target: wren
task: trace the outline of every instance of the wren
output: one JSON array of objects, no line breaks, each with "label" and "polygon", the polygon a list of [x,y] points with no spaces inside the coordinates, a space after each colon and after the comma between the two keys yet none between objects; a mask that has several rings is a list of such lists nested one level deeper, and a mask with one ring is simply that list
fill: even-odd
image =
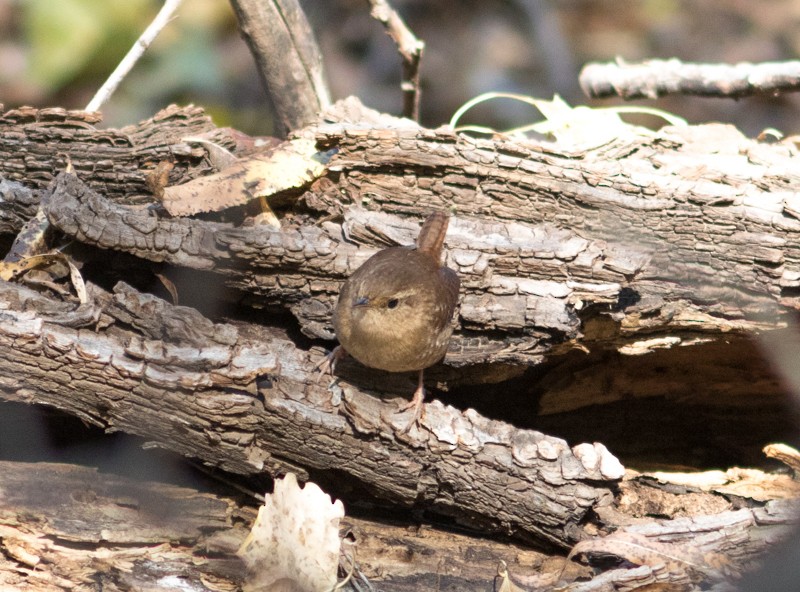
[{"label": "wren", "polygon": [[441,263],[443,244],[449,221],[449,213],[438,211],[431,214],[424,222],[414,246],[385,248],[371,257],[349,277],[341,289],[333,319],[334,328],[340,343],[330,354],[323,369],[332,371],[336,361],[347,353],[366,366],[391,372],[418,371],[418,385],[411,401],[398,411],[415,410],[405,432],[421,418],[425,393],[423,381],[424,370],[444,359],[453,330],[452,318],[458,301],[460,282],[456,272]]}]

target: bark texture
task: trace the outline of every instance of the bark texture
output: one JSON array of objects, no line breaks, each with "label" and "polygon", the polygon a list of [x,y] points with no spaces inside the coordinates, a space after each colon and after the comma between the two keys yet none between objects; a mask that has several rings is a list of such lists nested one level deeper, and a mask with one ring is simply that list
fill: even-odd
[{"label": "bark texture", "polygon": [[[150,196],[157,165],[170,161],[169,183],[184,182],[213,170],[202,148],[186,138],[200,135],[243,155],[255,142],[231,131],[215,130],[199,109],[171,109],[125,130],[95,130],[86,115],[58,110],[9,112],[0,119],[0,215],[3,233],[19,233],[40,209],[90,283],[86,303],[52,292],[53,282],[28,287],[0,282],[0,399],[56,407],[107,430],[131,433],[220,469],[242,475],[295,473],[324,483],[334,495],[368,498],[490,533],[510,535],[547,549],[575,548],[576,559],[614,555],[640,569],[609,571],[575,590],[602,590],[672,582],[686,587],[736,576],[767,548],[772,524],[785,536],[794,508],[778,492],[795,491],[786,482],[757,497],[763,482],[732,491],[648,481],[627,472],[604,444],[617,433],[615,449],[630,457],[660,436],[646,420],[667,425],[676,403],[739,419],[723,435],[687,425],[667,439],[666,467],[694,466],[681,447],[725,450],[724,459],[740,458],[774,440],[796,438],[791,417],[791,400],[766,359],[755,356],[750,337],[760,333],[788,344],[800,295],[798,157],[793,146],[760,144],[723,125],[668,128],[652,135],[630,134],[592,146],[568,147],[546,142],[473,139],[377,114],[350,100],[335,105],[316,124],[297,132],[330,155],[326,175],[308,187],[272,196],[282,228],[234,224],[243,214],[229,211],[214,219],[169,218]],[[414,390],[409,378],[342,363],[335,383],[319,382],[315,369],[331,331],[330,316],[341,282],[380,247],[414,242],[419,222],[431,209],[454,211],[445,246],[447,264],[461,275],[462,292],[456,331],[444,365],[428,373],[436,396],[452,404],[464,397],[481,412],[428,402],[422,423],[406,435],[397,397]],[[156,273],[184,277],[189,288],[178,293],[203,307],[174,306],[143,291]],[[577,435],[570,442],[542,433],[541,425],[560,425]],[[623,551],[634,544],[649,551],[637,557]],[[708,555],[676,548],[697,543]],[[68,154],[76,173],[60,173]],[[598,534],[614,548],[591,546]],[[129,281],[114,283],[121,264]]]}]

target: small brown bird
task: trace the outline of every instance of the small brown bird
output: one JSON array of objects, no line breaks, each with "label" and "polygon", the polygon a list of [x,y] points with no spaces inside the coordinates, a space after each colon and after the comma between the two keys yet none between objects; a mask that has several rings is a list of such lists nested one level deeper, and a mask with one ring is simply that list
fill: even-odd
[{"label": "small brown bird", "polygon": [[441,264],[442,249],[450,214],[439,211],[432,214],[424,221],[415,247],[392,247],[379,251],[354,272],[341,289],[333,319],[335,330],[341,345],[334,349],[322,370],[333,370],[336,360],[347,353],[366,366],[392,372],[419,371],[418,385],[411,402],[401,407],[400,412],[413,408],[415,412],[405,431],[421,418],[424,397],[423,372],[445,356],[453,329],[452,320],[458,298],[460,282],[456,272]]}]

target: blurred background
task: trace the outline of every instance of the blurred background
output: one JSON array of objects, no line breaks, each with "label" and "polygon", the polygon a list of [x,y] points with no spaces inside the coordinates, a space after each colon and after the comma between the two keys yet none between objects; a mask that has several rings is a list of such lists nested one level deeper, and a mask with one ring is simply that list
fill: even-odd
[{"label": "blurred background", "polygon": [[[800,0],[745,1],[741,0],[560,0],[395,0],[391,2],[426,46],[422,62],[422,124],[440,126],[463,102],[486,91],[509,91],[550,99],[556,92],[572,104],[591,104],[578,89],[578,74],[583,63],[623,58],[628,61],[675,57],[688,61],[736,63],[794,59],[800,52]],[[157,12],[161,0],[0,0],[0,102],[7,108],[23,105],[83,108]],[[166,28],[104,108],[104,125],[117,127],[144,119],[170,103],[193,103],[205,107],[217,123],[252,134],[268,134],[273,130],[269,104],[246,46],[238,34],[232,9],[226,0],[185,0],[176,18]],[[379,23],[370,18],[367,0],[301,0],[319,40],[334,99],[356,94],[366,105],[392,114],[401,111],[400,62],[396,49]],[[695,123],[714,121],[731,122],[752,137],[768,126],[796,134],[800,120],[800,97],[790,96],[731,100],[678,97],[640,103],[667,109]],[[503,129],[540,119],[534,108],[502,99],[474,109],[464,121]]]}]

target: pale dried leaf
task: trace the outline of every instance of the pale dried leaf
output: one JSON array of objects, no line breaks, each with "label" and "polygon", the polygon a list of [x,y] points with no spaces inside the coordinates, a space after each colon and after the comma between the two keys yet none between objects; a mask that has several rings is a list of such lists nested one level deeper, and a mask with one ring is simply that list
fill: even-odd
[{"label": "pale dried leaf", "polygon": [[57,263],[65,264],[68,268],[70,273],[70,278],[75,290],[77,297],[82,304],[88,303],[88,294],[83,280],[79,270],[64,253],[57,251],[41,254],[23,258],[19,261],[9,262],[4,261],[0,262],[0,280],[9,281],[18,277],[31,270],[42,267],[47,267]]},{"label": "pale dried leaf", "polygon": [[498,571],[497,575],[500,579],[500,584],[495,588],[500,592],[525,592],[524,589],[514,584],[509,575],[505,561],[502,561],[498,567]]},{"label": "pale dried leaf", "polygon": [[237,205],[243,205],[256,198],[267,197],[288,189],[299,188],[312,182],[325,172],[327,156],[317,151],[315,141],[307,139],[295,139],[283,143],[271,153],[237,161],[217,174],[199,178],[182,185],[165,188],[162,202],[166,210],[173,216],[183,216],[203,212],[219,211]]},{"label": "pale dried leaf", "polygon": [[335,584],[340,551],[339,522],[344,515],[343,505],[338,499],[335,503],[314,483],[308,483],[301,489],[295,475],[290,473],[284,479],[275,481],[274,493],[267,496],[250,533],[238,551],[248,568],[248,575],[244,587],[245,591],[300,590],[310,592],[330,590]]},{"label": "pale dried leaf", "polygon": [[63,256],[70,270],[70,278],[80,303],[85,305],[89,300],[89,299],[83,278],[79,270],[67,256]]},{"label": "pale dried leaf", "polygon": [[266,225],[276,229],[280,229],[280,221],[272,210],[267,205],[266,207],[262,206],[262,212],[253,218],[253,223],[255,226]]},{"label": "pale dried leaf", "polygon": [[202,136],[184,137],[182,140],[187,143],[200,144],[206,150],[210,163],[218,170],[224,169],[234,164],[238,159],[234,154],[222,146]]},{"label": "pale dried leaf", "polygon": [[29,270],[50,265],[56,262],[65,260],[63,254],[59,253],[46,253],[26,257],[18,261],[12,262],[0,262],[0,280],[9,281],[20,276]]},{"label": "pale dried leaf", "polygon": [[[668,112],[643,106],[620,106],[607,108],[580,106],[572,107],[556,94],[551,101],[513,93],[489,92],[472,99],[459,108],[450,120],[450,126],[459,131],[472,131],[480,133],[499,133],[510,136],[519,136],[531,131],[551,136],[561,143],[582,146],[586,148],[599,146],[621,137],[653,135],[650,129],[625,123],[619,116],[620,113],[644,113],[664,119],[668,124],[675,126],[687,126],[686,121]],[[500,132],[481,126],[457,126],[458,122],[465,112],[480,103],[494,99],[511,99],[533,105],[541,112],[545,119],[539,122]]]}]

